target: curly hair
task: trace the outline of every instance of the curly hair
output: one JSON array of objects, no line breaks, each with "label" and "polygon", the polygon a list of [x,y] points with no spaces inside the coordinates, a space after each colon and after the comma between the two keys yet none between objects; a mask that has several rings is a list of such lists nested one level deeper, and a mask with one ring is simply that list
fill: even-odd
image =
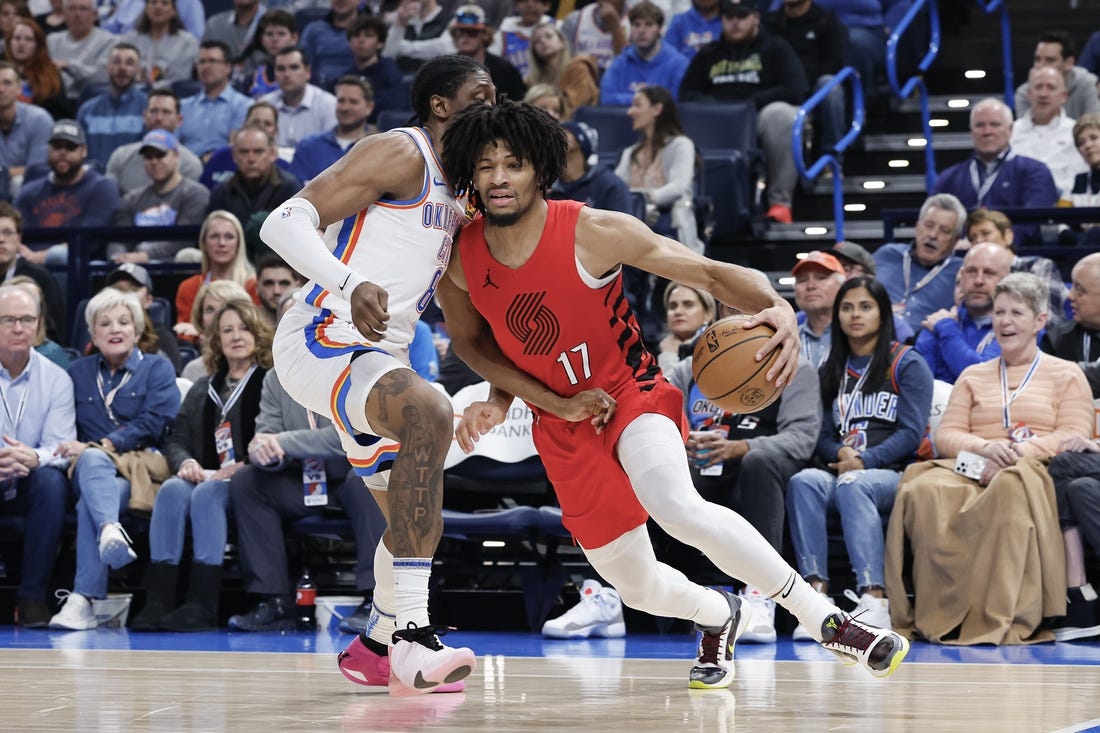
[{"label": "curly hair", "polygon": [[229,368],[224,354],[218,332],[221,319],[229,311],[236,312],[247,329],[254,336],[255,348],[252,357],[262,369],[271,369],[273,365],[272,349],[273,329],[267,322],[259,309],[251,300],[235,299],[227,302],[218,310],[206,332],[202,355],[203,363],[211,375]]},{"label": "curly hair", "polygon": [[471,74],[485,71],[484,66],[472,58],[459,55],[441,55],[427,62],[418,70],[411,86],[410,96],[413,111],[421,123],[425,123],[431,119],[431,98],[438,95],[451,100]]},{"label": "curly hair", "polygon": [[[549,113],[530,104],[503,99],[496,107],[480,104],[471,105],[457,115],[443,136],[443,167],[456,190],[473,191],[473,178],[480,155],[485,146],[492,143],[502,143],[520,160],[530,162],[534,170],[536,185],[545,193],[559,177],[565,165],[567,140],[563,129]],[[484,213],[483,203],[472,198],[477,209]]]}]

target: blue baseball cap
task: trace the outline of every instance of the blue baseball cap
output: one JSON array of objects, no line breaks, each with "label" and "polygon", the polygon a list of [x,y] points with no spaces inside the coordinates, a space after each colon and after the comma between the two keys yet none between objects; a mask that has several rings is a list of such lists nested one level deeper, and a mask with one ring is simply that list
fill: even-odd
[{"label": "blue baseball cap", "polygon": [[152,148],[164,152],[178,152],[179,146],[178,141],[172,133],[163,129],[154,129],[145,134],[141,142],[141,146],[139,152],[143,151],[147,148]]}]

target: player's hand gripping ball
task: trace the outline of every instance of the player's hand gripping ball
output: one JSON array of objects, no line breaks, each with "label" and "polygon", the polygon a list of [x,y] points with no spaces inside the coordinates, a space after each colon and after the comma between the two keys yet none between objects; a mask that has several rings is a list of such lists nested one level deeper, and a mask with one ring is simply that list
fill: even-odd
[{"label": "player's hand gripping ball", "polygon": [[706,329],[697,340],[693,355],[693,372],[696,384],[703,396],[716,405],[735,414],[753,413],[761,410],[773,403],[782,392],[774,383],[766,381],[765,376],[778,357],[781,349],[772,350],[762,361],[755,361],[755,354],[776,332],[769,324],[762,324],[749,329],[743,327],[750,317],[745,315],[734,315],[719,320]]}]

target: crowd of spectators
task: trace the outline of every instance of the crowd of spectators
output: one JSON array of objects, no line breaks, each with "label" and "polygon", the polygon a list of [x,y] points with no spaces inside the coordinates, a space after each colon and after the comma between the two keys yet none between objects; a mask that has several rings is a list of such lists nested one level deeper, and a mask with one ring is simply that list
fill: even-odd
[{"label": "crowd of spectators", "polygon": [[[374,545],[383,525],[342,456],[334,429],[292,404],[270,370],[270,330],[299,279],[257,236],[264,217],[376,128],[382,114],[408,117],[408,79],[423,61],[447,52],[473,57],[486,66],[500,92],[548,110],[568,131],[567,167],[550,195],[637,214],[657,230],[699,251],[706,240],[694,211],[700,151],[679,118],[682,103],[752,104],[765,166],[765,218],[789,224],[797,181],[790,138],[798,106],[849,63],[858,69],[869,99],[881,97],[887,33],[910,5],[904,0],[607,0],[559,8],[545,0],[468,4],[422,0],[272,3],[244,0],[209,16],[200,0],[62,0],[56,5],[0,0],[0,270],[0,385],[9,447],[0,449],[1,512],[21,512],[38,531],[27,533],[18,603],[19,623],[73,629],[94,626],[90,601],[106,594],[109,571],[137,558],[122,523],[128,510],[152,512],[146,600],[136,628],[189,629],[217,626],[221,554],[234,505],[246,586],[257,605],[229,623],[240,630],[289,627],[290,573],[282,547],[281,522],[319,511],[301,503],[301,481],[318,473],[353,521],[360,556],[356,587],[370,597]],[[1070,34],[1042,33],[1013,109],[998,98],[970,107],[971,156],[941,172],[920,211],[912,242],[885,242],[872,253],[850,241],[791,264],[805,364],[780,401],[758,416],[717,414],[692,384],[689,353],[699,330],[726,311],[707,293],[626,273],[628,295],[662,364],[685,393],[685,411],[695,431],[687,446],[700,491],[741,511],[780,550],[787,516],[800,571],[823,592],[829,588],[825,517],[838,514],[854,577],[852,600],[873,619],[937,641],[1005,643],[1100,636],[1100,602],[1085,576],[1082,547],[1099,543],[1094,432],[1087,392],[1100,399],[1100,264],[1094,255],[1080,259],[1068,285],[1053,261],[1026,253],[1043,236],[1038,225],[1011,222],[998,208],[1094,207],[1100,203],[1100,31],[1079,53]],[[108,241],[90,255],[118,266],[72,324],[64,314],[67,229],[202,225],[197,241]],[[596,129],[572,118],[578,107],[618,107],[638,139],[619,149],[601,147]],[[830,151],[843,130],[849,102],[839,87],[814,114],[813,146]],[[77,513],[76,577],[71,582],[51,577],[67,501]],[[174,292],[159,291],[144,264],[200,263]],[[997,558],[1009,533],[1033,529],[1041,562]],[[740,591],[761,611],[747,639],[774,641],[774,605],[751,586]],[[413,367],[434,379],[441,368],[430,326],[421,328]],[[981,562],[945,567],[935,553],[954,544],[972,546]],[[961,451],[983,455],[985,468],[970,479],[950,471]],[[1005,523],[981,537],[956,519],[965,512]],[[1095,229],[1064,227],[1062,242],[1091,244]],[[59,583],[73,590],[53,617],[46,594]],[[180,563],[192,568],[184,603],[175,597]],[[918,601],[911,607],[902,572],[911,573]],[[963,486],[947,509],[941,497],[948,484]],[[57,232],[25,245],[24,230]],[[678,549],[658,538],[658,553],[674,559]],[[181,556],[190,519],[193,558]],[[909,569],[898,548],[914,547]]]}]

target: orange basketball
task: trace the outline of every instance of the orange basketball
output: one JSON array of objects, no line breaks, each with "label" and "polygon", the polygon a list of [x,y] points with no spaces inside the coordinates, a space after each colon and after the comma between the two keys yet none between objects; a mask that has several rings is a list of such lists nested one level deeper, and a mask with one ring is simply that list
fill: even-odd
[{"label": "orange basketball", "polygon": [[766,374],[778,358],[780,349],[776,349],[760,362],[755,361],[755,354],[776,331],[769,325],[762,324],[747,330],[742,326],[751,318],[745,315],[734,315],[719,320],[706,329],[698,339],[693,354],[693,372],[696,383],[702,395],[715,404],[732,413],[751,413],[764,409],[779,397],[781,390],[765,379]]}]

